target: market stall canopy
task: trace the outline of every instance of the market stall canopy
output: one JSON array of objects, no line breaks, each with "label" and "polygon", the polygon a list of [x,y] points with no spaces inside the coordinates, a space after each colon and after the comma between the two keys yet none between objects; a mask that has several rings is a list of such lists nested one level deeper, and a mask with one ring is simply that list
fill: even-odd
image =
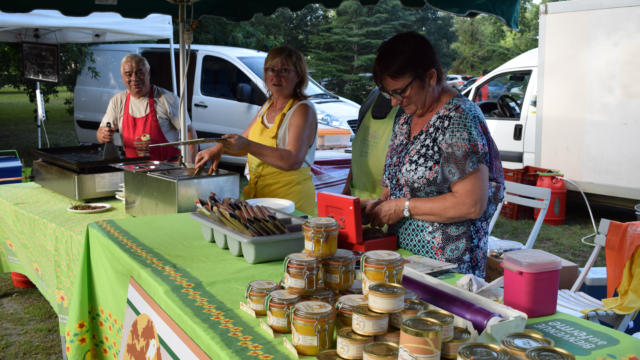
[{"label": "market stall canopy", "polygon": [[93,13],[83,17],[67,16],[56,10],[36,10],[26,13],[12,13],[0,12],[0,42],[33,42],[53,44],[68,43],[97,43],[140,40],[173,39],[172,17],[168,15],[151,14],[142,19],[135,19],[125,18],[116,13]]},{"label": "market stall canopy", "polygon": [[[0,11],[7,12],[26,12],[36,9],[49,9],[54,8],[66,15],[75,16],[84,16],[94,12],[117,12],[128,17],[143,18],[151,13],[176,14],[176,3],[194,3],[193,8],[196,18],[205,15],[220,16],[232,21],[242,21],[251,19],[257,13],[269,15],[279,8],[286,7],[295,12],[312,3],[318,3],[330,8],[337,8],[343,0],[272,0],[268,1],[242,0],[231,1],[227,0],[140,0],[136,1],[128,0],[68,0],[62,1],[40,0],[23,0],[17,1],[5,0],[0,7]],[[498,1],[476,0],[400,0],[406,7],[422,7],[427,4],[435,8],[461,16],[473,17],[481,13],[492,15],[501,19],[510,27],[517,30],[520,0],[504,0]],[[362,5],[374,5],[380,0],[359,0]]]}]

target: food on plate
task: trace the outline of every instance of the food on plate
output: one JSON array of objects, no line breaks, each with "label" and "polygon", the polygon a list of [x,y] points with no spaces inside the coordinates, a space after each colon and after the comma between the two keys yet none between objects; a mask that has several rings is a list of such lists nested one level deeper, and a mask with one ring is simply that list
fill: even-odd
[{"label": "food on plate", "polygon": [[81,204],[72,204],[69,209],[76,210],[82,210],[86,211],[91,210],[98,210],[107,208],[107,206],[105,205],[82,204]]}]

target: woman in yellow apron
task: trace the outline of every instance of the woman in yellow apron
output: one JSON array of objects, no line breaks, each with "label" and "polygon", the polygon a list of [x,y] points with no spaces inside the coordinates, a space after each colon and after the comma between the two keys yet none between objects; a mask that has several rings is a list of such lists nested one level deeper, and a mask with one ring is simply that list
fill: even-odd
[{"label": "woman in yellow apron", "polygon": [[264,80],[269,92],[269,97],[249,126],[241,135],[229,134],[223,136],[225,141],[200,152],[196,156],[196,167],[202,167],[207,161],[212,160],[212,168],[217,168],[222,153],[233,155],[247,155],[248,159],[247,163],[249,183],[244,190],[245,199],[265,197],[285,198],[294,202],[297,210],[312,215],[316,215],[315,191],[309,166],[314,162],[317,137],[317,119],[314,107],[303,92],[307,85],[307,70],[306,63],[301,53],[289,46],[280,46],[269,51],[264,64]]}]

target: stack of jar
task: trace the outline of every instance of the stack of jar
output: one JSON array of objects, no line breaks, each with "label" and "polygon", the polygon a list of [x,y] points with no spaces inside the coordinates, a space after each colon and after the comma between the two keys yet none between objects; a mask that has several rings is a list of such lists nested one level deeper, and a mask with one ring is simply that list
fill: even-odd
[{"label": "stack of jar", "polygon": [[553,341],[545,337],[540,333],[536,331],[527,329],[523,332],[518,332],[507,335],[501,341],[502,347],[494,344],[478,343],[470,343],[466,344],[459,349],[458,355],[458,359],[465,360],[469,360],[477,358],[481,355],[483,359],[494,360],[539,360],[543,359],[548,360],[575,360],[574,356],[566,350],[559,348],[553,346]]},{"label": "stack of jar", "polygon": [[305,243],[304,252],[289,254],[284,260],[284,277],[279,287],[273,281],[253,281],[249,283],[246,294],[248,303],[258,316],[266,315],[268,324],[275,332],[292,333],[292,344],[301,355],[316,355],[319,351],[333,347],[336,312],[334,306],[338,292],[345,292],[353,285],[355,277],[355,257],[351,251],[337,249],[338,235],[338,225],[334,218],[319,217],[310,219],[303,224]]}]

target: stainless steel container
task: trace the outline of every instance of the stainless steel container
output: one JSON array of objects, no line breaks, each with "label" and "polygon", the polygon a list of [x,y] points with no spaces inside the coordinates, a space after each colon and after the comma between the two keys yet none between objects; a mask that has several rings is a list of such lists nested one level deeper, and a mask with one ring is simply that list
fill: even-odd
[{"label": "stainless steel container", "polygon": [[206,172],[193,176],[195,169],[175,167],[167,169],[149,169],[149,171],[129,171],[125,168],[124,182],[125,186],[125,203],[126,213],[135,216],[155,215],[160,214],[189,212],[194,211],[195,207],[194,203],[196,198],[207,198],[210,192],[214,192],[219,198],[230,197],[236,199],[239,195],[239,174],[220,169],[210,176]]},{"label": "stainless steel container", "polygon": [[36,182],[44,187],[59,193],[72,199],[79,201],[89,199],[114,196],[119,184],[123,182],[123,171],[112,171],[92,173],[80,173],[40,160],[33,161],[32,173]]}]

